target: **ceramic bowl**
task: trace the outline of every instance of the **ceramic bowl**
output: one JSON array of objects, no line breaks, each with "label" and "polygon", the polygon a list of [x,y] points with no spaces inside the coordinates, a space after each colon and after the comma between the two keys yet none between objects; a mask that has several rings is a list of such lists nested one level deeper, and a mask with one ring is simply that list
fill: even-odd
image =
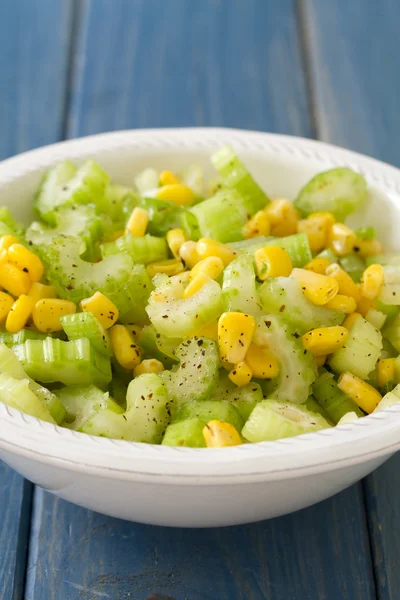
[{"label": "ceramic bowl", "polygon": [[[311,505],[340,491],[368,474],[391,456],[400,446],[400,404],[362,419],[355,423],[283,440],[223,449],[172,448],[98,438],[57,427],[21,413],[0,403],[0,457],[25,477],[62,498],[108,515],[144,523],[172,526],[220,526],[251,522],[284,514]],[[0,205],[8,205],[16,217],[28,221],[31,217],[32,196],[44,171],[56,162],[67,158],[77,162],[93,157],[109,172],[114,180],[123,184],[132,184],[135,173],[146,167],[181,169],[191,163],[200,163],[211,177],[210,154],[223,144],[230,143],[269,195],[294,198],[302,185],[317,172],[335,166],[348,166],[364,174],[370,185],[369,198],[362,211],[352,217],[353,223],[374,225],[388,248],[395,249],[400,218],[400,171],[373,159],[322,143],[294,137],[225,129],[162,129],[117,132],[60,143],[23,154],[0,164]]]}]

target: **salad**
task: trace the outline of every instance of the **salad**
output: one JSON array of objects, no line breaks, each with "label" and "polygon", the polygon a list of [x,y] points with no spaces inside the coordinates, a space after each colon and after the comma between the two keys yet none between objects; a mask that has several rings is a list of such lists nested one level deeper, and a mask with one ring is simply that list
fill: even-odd
[{"label": "salad", "polygon": [[173,446],[221,447],[279,439],[352,422],[400,401],[400,254],[385,253],[373,227],[350,228],[344,223],[348,215],[362,206],[368,190],[363,176],[347,168],[337,168],[318,174],[301,189],[295,200],[268,197],[230,147],[221,148],[210,158],[219,176],[205,184],[201,167],[194,165],[179,173],[148,168],[137,176],[131,188],[111,182],[107,173],[92,159],[78,167],[67,160],[53,167],[46,174],[34,198],[35,221],[26,227],[14,220],[7,207],[0,210],[0,401],[45,421],[88,434],[125,440]]}]

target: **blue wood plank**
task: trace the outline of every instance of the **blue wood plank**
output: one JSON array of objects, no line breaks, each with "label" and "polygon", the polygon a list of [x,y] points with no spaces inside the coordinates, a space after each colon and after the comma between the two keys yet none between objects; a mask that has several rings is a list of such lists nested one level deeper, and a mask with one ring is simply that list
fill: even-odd
[{"label": "blue wood plank", "polygon": [[[395,0],[370,0],[367,7],[363,0],[354,0],[348,3],[336,0],[326,3],[310,0],[305,6],[304,23],[311,60],[311,80],[315,102],[317,126],[323,139],[361,151],[400,167],[400,150],[398,139],[400,116],[398,108],[400,101],[400,84],[398,64],[398,23],[400,19],[400,4]],[[400,457],[398,454],[365,480],[365,493],[378,596],[382,600],[399,598],[400,572],[398,568],[400,551],[400,490],[397,483],[400,466]]]},{"label": "blue wood plank", "polygon": [[[2,59],[0,65],[0,159],[60,139],[63,127],[63,114],[67,67],[67,59],[71,19],[71,4],[69,0],[54,2],[50,0],[17,0],[3,0],[0,4],[0,55]],[[32,486],[0,462],[0,597],[5,600],[22,598],[23,592],[29,529]]]},{"label": "blue wood plank", "polygon": [[[104,0],[84,3],[84,19],[77,51],[68,132],[72,136],[130,127],[187,125],[221,125],[284,132],[307,136],[312,134],[308,113],[294,1],[268,2],[261,0],[191,0],[145,0],[113,3]],[[117,521],[70,505],[40,490],[36,490],[26,595],[29,600],[110,598],[117,600],[130,597],[141,600],[157,592],[181,600],[300,600],[375,599],[364,509],[360,485],[336,497],[301,513],[254,525],[233,528],[196,531],[162,529]]]}]

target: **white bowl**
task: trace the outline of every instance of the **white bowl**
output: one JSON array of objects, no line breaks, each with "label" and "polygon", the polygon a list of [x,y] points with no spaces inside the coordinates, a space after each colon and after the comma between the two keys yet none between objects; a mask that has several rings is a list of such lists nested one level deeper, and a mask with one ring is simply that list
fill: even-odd
[{"label": "white bowl", "polygon": [[[251,522],[284,514],[307,506],[333,495],[368,474],[392,455],[400,446],[400,405],[362,419],[356,423],[284,440],[215,450],[165,447],[97,438],[60,428],[25,415],[0,403],[0,457],[28,479],[67,500],[106,514],[138,522],[172,526],[219,526]],[[118,132],[61,143],[30,152],[3,162],[0,166],[0,204],[8,205],[16,217],[28,220],[31,216],[32,195],[44,170],[57,161],[69,158],[78,162],[94,156],[118,183],[132,184],[134,173],[148,166],[179,169],[193,162],[202,164],[210,175],[209,155],[222,144],[230,143],[269,194],[294,197],[302,185],[315,173],[336,165],[347,165],[364,174],[370,185],[370,197],[362,212],[352,218],[358,224],[373,224],[388,247],[396,248],[396,228],[399,220],[400,171],[378,161],[332,146],[300,138],[224,129],[163,129]]]}]

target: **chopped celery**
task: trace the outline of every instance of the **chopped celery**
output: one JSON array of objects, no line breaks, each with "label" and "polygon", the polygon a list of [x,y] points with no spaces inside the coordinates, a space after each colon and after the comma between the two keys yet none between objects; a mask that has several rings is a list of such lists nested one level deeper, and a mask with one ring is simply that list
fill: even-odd
[{"label": "chopped celery", "polygon": [[342,323],[345,317],[344,313],[313,304],[305,297],[302,291],[300,283],[295,278],[281,277],[267,279],[260,287],[258,291],[265,313],[281,314],[282,318],[288,321],[302,334],[317,327],[338,325]]},{"label": "chopped celery", "polygon": [[375,227],[365,226],[355,229],[354,231],[358,239],[365,240],[370,240],[376,238],[377,233]]},{"label": "chopped celery", "polygon": [[337,426],[354,423],[355,422],[360,418],[355,412],[348,412],[338,421]]},{"label": "chopped celery", "polygon": [[190,239],[195,240],[199,239],[200,235],[197,220],[194,214],[188,210],[175,204],[153,198],[143,198],[140,205],[147,210],[149,215],[148,233],[160,236],[165,236],[170,229],[177,228],[183,228]]},{"label": "chopped celery", "polygon": [[129,216],[135,206],[139,203],[140,199],[133,189],[126,186],[111,184],[106,189],[104,194],[99,196],[96,200],[96,207],[99,212],[107,215],[115,222],[124,222]]},{"label": "chopped celery", "polygon": [[236,408],[230,402],[222,400],[215,401],[209,400],[203,400],[201,401],[192,401],[181,404],[177,409],[172,421],[172,424],[194,418],[200,418],[204,423],[204,425],[213,420],[217,420],[230,423],[240,432],[244,423],[242,418]]},{"label": "chopped celery", "polygon": [[338,350],[332,354],[328,362],[330,366],[336,373],[340,373],[348,371],[362,379],[366,379],[375,366],[382,350],[382,335],[374,326],[362,317],[358,317],[349,329],[349,334],[344,345]]},{"label": "chopped celery", "polygon": [[214,389],[208,400],[229,401],[235,407],[245,422],[256,405],[256,404],[262,400],[263,396],[260,385],[252,381],[245,386],[239,387],[232,383],[228,376],[227,372],[222,368],[217,385]]},{"label": "chopped celery", "polygon": [[158,187],[159,183],[159,175],[155,169],[151,168],[146,168],[138,174],[135,178],[135,184],[141,196],[145,196],[147,192],[151,191]]},{"label": "chopped celery", "polygon": [[134,379],[129,385],[127,395],[127,410],[122,414],[114,409],[106,408],[100,410],[90,417],[80,428],[82,432],[100,436],[139,442],[154,443],[160,443],[170,420],[169,400],[166,388],[159,376],[155,374],[144,374]]},{"label": "chopped celery", "polygon": [[222,179],[224,185],[229,188],[233,188],[245,199],[249,212],[253,214],[264,207],[269,201],[269,199],[253,178],[244,165],[229,146],[224,146],[211,156],[211,160],[214,166],[218,171]]},{"label": "chopped celery", "polygon": [[334,252],[331,249],[327,248],[323,250],[318,254],[317,253],[317,258],[322,258],[326,260],[331,264],[337,262],[337,257]]},{"label": "chopped celery", "polygon": [[191,188],[197,197],[202,197],[204,193],[204,172],[202,166],[195,164],[191,164],[178,175],[183,184]]},{"label": "chopped celery", "polygon": [[179,361],[179,366],[173,370],[169,370],[163,371],[160,375],[167,388],[169,397],[172,402],[178,404],[195,400],[203,400],[209,396],[217,384],[218,378],[219,362],[219,357],[217,345],[213,340],[203,337],[192,337],[180,344],[176,350],[175,354]]},{"label": "chopped celery", "polygon": [[394,405],[400,402],[400,383],[394,389],[386,394],[382,399],[377,406],[374,411],[375,412],[389,408]]},{"label": "chopped celery", "polygon": [[168,258],[168,247],[165,239],[163,238],[152,236],[148,234],[142,237],[134,237],[129,233],[122,236],[115,241],[102,245],[102,254],[103,258],[115,254],[122,252],[126,252],[132,258],[133,262],[138,263],[147,264],[153,262],[165,260]]},{"label": "chopped celery", "polygon": [[234,250],[237,254],[252,253],[258,249],[264,247],[270,240],[276,239],[271,236],[258,236],[252,238],[241,240],[236,241],[229,244],[230,248]]},{"label": "chopped celery", "polygon": [[262,317],[257,327],[254,337],[254,342],[259,346],[268,348],[279,361],[280,369],[279,374],[276,380],[277,386],[269,398],[285,402],[304,403],[310,395],[310,387],[315,379],[312,354],[304,350],[299,334],[280,316],[268,314]]},{"label": "chopped celery", "polygon": [[110,398],[108,392],[104,392],[93,385],[87,387],[77,386],[70,386],[59,389],[55,392],[66,409],[66,418],[65,416],[66,426],[70,429],[79,430],[90,417],[100,410],[105,409],[110,409],[117,413],[124,413],[123,409]]},{"label": "chopped celery", "polygon": [[339,389],[333,374],[325,370],[323,370],[321,374],[314,383],[313,388],[313,393],[318,402],[326,412],[335,425],[347,412],[355,412],[360,417],[364,416],[364,414],[360,408],[355,404],[352,399]]},{"label": "chopped celery", "polygon": [[66,161],[57,165],[48,171],[43,180],[36,197],[35,206],[42,219],[52,226],[57,226],[57,220],[55,210],[64,205],[84,204],[95,203],[98,198],[103,195],[106,187],[109,181],[108,175],[103,171],[99,165],[92,160],[88,160],[78,169],[71,163]]},{"label": "chopped celery", "polygon": [[400,314],[396,314],[398,315],[393,319],[383,328],[382,333],[383,337],[390,342],[393,347],[400,353]]},{"label": "chopped celery", "polygon": [[187,298],[183,298],[184,284],[179,276],[173,276],[160,285],[156,289],[150,296],[146,309],[148,316],[158,332],[169,337],[182,338],[192,335],[202,327],[217,319],[223,311],[221,288],[217,282],[211,279],[204,284],[199,291]]},{"label": "chopped celery", "polygon": [[43,257],[47,266],[47,276],[49,280],[55,287],[59,296],[73,301],[77,303],[98,291],[102,292],[116,305],[120,312],[120,320],[140,322],[146,318],[145,305],[152,289],[151,281],[143,265],[134,264],[131,258],[125,253],[110,256],[97,263],[91,263],[83,261],[80,256],[82,250],[81,241],[70,236],[54,238],[53,244],[44,248]]},{"label": "chopped celery", "polygon": [[225,189],[220,191],[214,196],[198,204],[191,209],[192,214],[194,214],[198,222],[201,236],[209,238],[225,243],[233,242],[243,238],[243,228],[247,221],[250,215],[244,199],[235,189]]},{"label": "chopped celery", "polygon": [[300,233],[289,236],[276,238],[272,237],[266,238],[262,236],[241,242],[233,243],[229,244],[232,249],[239,254],[248,253],[253,253],[258,249],[267,246],[278,246],[284,249],[289,255],[292,261],[294,267],[302,267],[312,260],[312,254],[309,245],[308,239],[306,233]]},{"label": "chopped celery", "polygon": [[330,427],[330,424],[325,420],[321,414],[311,412],[304,407],[288,402],[280,402],[268,399],[259,403],[254,409],[242,430],[242,434],[245,439],[253,443],[280,439],[317,431]]},{"label": "chopped celery", "polygon": [[109,388],[110,393],[115,402],[125,410],[126,410],[126,399],[127,389],[130,382],[125,381],[122,377],[115,373],[113,373],[113,377],[111,382]]},{"label": "chopped celery", "polygon": [[321,414],[326,421],[331,425],[333,424],[329,415],[326,411],[321,405],[315,398],[315,397],[311,395],[307,400],[305,404],[305,408],[311,412],[319,414]]},{"label": "chopped celery", "polygon": [[87,338],[82,338],[66,342],[61,340],[48,337],[44,340],[28,340],[24,343],[13,347],[13,351],[28,375],[34,379],[45,383],[60,382],[66,385],[88,385],[93,384],[103,388],[111,381],[111,368],[109,358],[95,350]]},{"label": "chopped celery", "polygon": [[379,297],[376,301],[376,309],[380,312],[386,315],[386,322],[385,320],[386,325],[399,313],[399,309],[397,306],[384,304],[384,303],[379,300]]},{"label": "chopped celery", "polygon": [[27,329],[23,329],[18,332],[19,333],[0,332],[0,343],[5,345],[10,348],[16,345],[24,343],[27,339],[37,339],[42,340],[49,336],[46,334],[32,330]]},{"label": "chopped celery", "polygon": [[320,211],[327,211],[333,214],[338,220],[342,221],[357,208],[362,205],[367,193],[367,185],[364,177],[348,168],[338,167],[318,174],[313,178],[303,187],[294,203],[297,209],[304,215]]},{"label": "chopped celery", "polygon": [[93,205],[75,205],[63,207],[54,212],[55,227],[50,227],[40,222],[34,221],[26,231],[26,239],[34,245],[39,247],[52,244],[54,239],[61,235],[73,236],[81,239],[85,244],[86,251],[85,256],[89,260],[97,257],[98,252],[96,246],[96,242],[100,239],[104,232],[103,221],[97,214]]},{"label": "chopped celery", "polygon": [[59,424],[65,419],[65,411],[64,407],[55,394],[46,388],[42,386],[30,378],[17,358],[12,350],[8,348],[5,344],[0,344],[0,373],[9,376],[14,379],[19,380],[28,380],[29,384],[29,388],[45,406],[56,423]]},{"label": "chopped celery", "polygon": [[363,272],[366,267],[365,262],[356,254],[349,254],[344,256],[339,259],[339,263],[343,270],[347,272],[356,283],[360,283]]},{"label": "chopped celery", "polygon": [[142,350],[145,358],[155,358],[161,361],[166,369],[170,369],[177,361],[176,357],[170,353],[171,347],[170,343],[172,339],[175,349],[182,340],[175,340],[175,338],[169,338],[157,332],[153,325],[148,325],[143,327],[138,336],[138,343]]},{"label": "chopped celery", "polygon": [[2,206],[0,208],[0,235],[10,234],[14,235],[18,237],[23,235],[25,229],[22,223],[17,222],[12,216],[8,207]]},{"label": "chopped celery", "polygon": [[205,426],[204,422],[198,418],[194,418],[168,425],[167,427],[162,441],[162,445],[169,446],[176,446],[187,447],[202,448],[206,446],[202,431]]},{"label": "chopped celery", "polygon": [[109,335],[107,329],[106,331],[92,312],[81,312],[64,316],[60,319],[62,327],[67,335],[69,340],[75,340],[81,338],[87,338],[90,342],[95,350],[110,357],[113,354]]},{"label": "chopped celery", "polygon": [[376,329],[381,330],[386,320],[386,315],[383,313],[379,311],[372,308],[370,308],[367,312],[365,316],[365,319],[373,325]]},{"label": "chopped celery", "polygon": [[384,284],[381,291],[379,298],[380,301],[387,305],[400,306],[400,265],[386,265],[383,267],[384,273]]},{"label": "chopped celery", "polygon": [[388,253],[374,255],[367,258],[366,261],[366,265],[369,266],[373,264],[380,264],[384,266],[389,265],[396,266],[400,266],[400,253],[396,252],[386,252]]},{"label": "chopped celery", "polygon": [[249,255],[243,254],[232,261],[225,269],[223,275],[223,282],[222,286],[224,310],[226,311],[243,312],[257,317],[261,315],[261,307],[260,300],[256,286],[256,282],[254,264],[253,258]]},{"label": "chopped celery", "polygon": [[29,379],[15,379],[8,374],[0,373],[0,402],[4,403],[25,413],[51,423],[55,422],[44,402],[31,390]]}]

